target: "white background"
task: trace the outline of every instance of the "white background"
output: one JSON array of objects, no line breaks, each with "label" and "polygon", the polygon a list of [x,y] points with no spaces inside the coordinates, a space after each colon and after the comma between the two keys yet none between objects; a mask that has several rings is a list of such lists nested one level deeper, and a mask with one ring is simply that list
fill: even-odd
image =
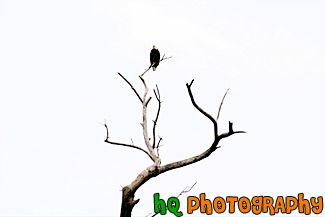
[{"label": "white background", "polygon": [[[149,181],[137,191],[136,197],[141,199],[134,209],[134,216],[143,216],[153,212],[153,194],[159,192],[164,199],[178,195],[183,188],[196,182],[195,188],[189,193],[181,197],[181,209],[186,215],[186,198],[191,195],[196,196],[204,192],[210,200],[218,196],[295,196],[299,193],[305,193],[305,198],[325,196],[324,156],[324,128],[325,58],[324,1],[99,1],[0,1],[0,216],[119,216],[122,186],[127,185],[144,169],[151,164],[150,159],[140,151],[105,144],[104,118],[108,122],[111,140],[129,143],[131,137],[135,144],[145,148],[141,130],[141,105],[132,91],[116,72],[121,72],[143,94],[143,85],[138,77],[149,65],[149,53],[154,43],[162,54],[173,57],[161,63],[155,72],[151,71],[145,75],[151,93],[157,83],[164,101],[157,130],[163,140],[160,152],[164,164],[196,155],[208,148],[213,140],[213,130],[211,122],[196,110],[190,102],[185,84],[195,78],[192,90],[198,104],[215,117],[222,97],[229,86],[230,90],[224,103],[219,121],[220,132],[226,132],[229,120],[233,122],[235,130],[245,130],[248,134],[237,134],[220,142],[222,147],[205,160],[190,166],[166,173]],[[154,99],[149,105],[149,120],[154,119],[157,103]]]}]

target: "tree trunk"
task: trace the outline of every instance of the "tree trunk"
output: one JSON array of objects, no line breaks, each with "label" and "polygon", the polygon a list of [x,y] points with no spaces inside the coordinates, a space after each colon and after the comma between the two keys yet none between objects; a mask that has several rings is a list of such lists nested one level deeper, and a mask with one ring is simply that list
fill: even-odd
[{"label": "tree trunk", "polygon": [[135,200],[134,199],[134,194],[135,192],[131,190],[128,186],[123,187],[122,202],[121,208],[120,217],[131,217],[131,215],[133,208],[139,201],[139,199]]}]

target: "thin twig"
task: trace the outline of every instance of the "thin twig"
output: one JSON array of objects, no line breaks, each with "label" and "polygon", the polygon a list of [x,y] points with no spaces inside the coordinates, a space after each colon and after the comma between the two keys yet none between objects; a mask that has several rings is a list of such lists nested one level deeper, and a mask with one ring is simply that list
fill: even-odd
[{"label": "thin twig", "polygon": [[[176,197],[179,198],[183,193],[187,193],[191,191],[194,186],[195,186],[197,182],[196,182],[191,186],[186,186],[182,192],[180,192],[180,194]],[[153,217],[161,213],[159,212],[160,213],[155,213],[153,216],[152,214],[154,213],[150,213],[145,217],[149,217],[147,216],[152,215],[151,217]],[[187,190],[185,189],[190,188]]]},{"label": "thin twig", "polygon": [[219,107],[217,118],[216,120],[218,121],[218,120],[222,106],[225,98],[229,90],[229,87],[223,97]]},{"label": "thin twig", "polygon": [[162,139],[160,136],[159,139],[157,146],[157,154],[158,158],[160,158],[159,153],[159,147],[161,146],[159,146]]},{"label": "thin twig", "polygon": [[[177,198],[183,194],[183,193],[187,193],[192,190],[192,189],[196,184],[198,182],[196,182],[191,186],[186,186],[182,192],[177,196]],[[187,190],[185,189],[190,188]]]},{"label": "thin twig", "polygon": [[165,57],[165,53],[160,61],[161,62],[164,60],[171,58],[172,58],[172,56],[168,57]]},{"label": "thin twig", "polygon": [[105,120],[105,124],[104,125],[106,129],[106,136],[107,134],[106,139],[106,141],[109,137],[109,133],[106,121],[106,118]]},{"label": "thin twig", "polygon": [[118,72],[118,73],[129,85],[135,93],[141,102],[142,104],[143,102],[140,96],[136,90],[133,86],[122,74]]},{"label": "thin twig", "polygon": [[158,85],[156,85],[157,91],[154,89],[154,93],[158,102],[158,109],[156,117],[154,121],[152,122],[154,122],[153,129],[153,143],[152,147],[155,148],[156,142],[156,127],[158,119],[160,113],[161,105],[162,102],[161,101],[160,93],[158,87]]}]

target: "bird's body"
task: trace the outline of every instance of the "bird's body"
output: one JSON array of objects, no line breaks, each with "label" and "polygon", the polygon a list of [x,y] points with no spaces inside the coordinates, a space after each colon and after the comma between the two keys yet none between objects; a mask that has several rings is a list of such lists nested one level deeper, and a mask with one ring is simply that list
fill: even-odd
[{"label": "bird's body", "polygon": [[150,53],[150,62],[153,69],[154,72],[159,64],[160,60],[160,53],[158,49],[157,50],[154,44],[153,48]]}]

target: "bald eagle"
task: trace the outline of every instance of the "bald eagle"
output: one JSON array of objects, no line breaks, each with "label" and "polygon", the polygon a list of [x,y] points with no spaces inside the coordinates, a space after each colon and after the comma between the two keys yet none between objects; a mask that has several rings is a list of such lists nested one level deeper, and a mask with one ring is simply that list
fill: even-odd
[{"label": "bald eagle", "polygon": [[153,69],[154,72],[159,64],[160,60],[160,53],[158,49],[157,50],[155,45],[153,45],[153,48],[150,53],[150,59],[151,65]]}]

